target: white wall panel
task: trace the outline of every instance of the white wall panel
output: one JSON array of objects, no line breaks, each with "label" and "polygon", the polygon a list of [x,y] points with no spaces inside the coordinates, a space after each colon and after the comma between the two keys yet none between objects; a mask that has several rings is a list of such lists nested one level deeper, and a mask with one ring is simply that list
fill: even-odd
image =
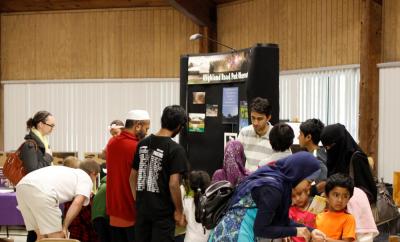
[{"label": "white wall panel", "polygon": [[[378,176],[383,177],[386,182],[393,183],[393,171],[400,171],[400,161],[399,148],[400,130],[398,126],[400,119],[400,108],[399,110],[400,98],[399,92],[400,88],[400,65],[395,65],[391,67],[381,66],[379,74],[380,85],[379,86],[379,140],[378,144],[379,148],[378,159],[379,159],[378,166]],[[389,63],[385,63],[387,66]]]},{"label": "white wall panel", "polygon": [[26,120],[39,110],[48,110],[56,117],[56,126],[50,138],[50,144],[54,151],[65,151],[78,152],[81,159],[84,152],[101,152],[110,137],[107,128],[110,122],[115,119],[125,120],[125,114],[132,109],[145,109],[150,113],[151,119],[150,132],[156,132],[160,127],[160,119],[163,108],[168,105],[179,104],[179,79],[140,79],[105,80],[68,80],[46,81],[4,81],[4,107],[5,151],[16,149],[21,143],[26,132],[25,126]]}]

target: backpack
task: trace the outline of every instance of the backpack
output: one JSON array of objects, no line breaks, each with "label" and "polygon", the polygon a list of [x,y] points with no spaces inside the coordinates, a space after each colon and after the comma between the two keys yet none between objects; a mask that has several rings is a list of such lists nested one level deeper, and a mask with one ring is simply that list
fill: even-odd
[{"label": "backpack", "polygon": [[3,174],[15,187],[18,183],[27,173],[23,165],[23,161],[20,158],[21,149],[25,143],[33,143],[36,151],[37,151],[38,148],[36,142],[32,140],[26,140],[15,152],[11,153],[8,154],[5,162],[3,166]]},{"label": "backpack", "polygon": [[196,222],[200,223],[207,229],[213,229],[219,222],[224,215],[228,207],[229,201],[233,194],[234,190],[234,186],[228,181],[218,181],[207,188],[204,193],[201,197],[198,205],[195,210],[195,216]]}]

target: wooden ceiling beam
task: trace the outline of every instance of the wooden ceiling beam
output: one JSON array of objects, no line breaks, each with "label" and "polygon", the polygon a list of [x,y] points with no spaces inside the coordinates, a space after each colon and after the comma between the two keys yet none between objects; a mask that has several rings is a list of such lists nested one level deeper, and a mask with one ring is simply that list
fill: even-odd
[{"label": "wooden ceiling beam", "polygon": [[212,0],[166,0],[170,5],[182,13],[189,18],[195,23],[199,26],[199,33],[204,36],[199,42],[199,52],[202,53],[214,52],[218,50],[216,44],[208,39],[209,38],[217,40],[217,25],[216,27],[217,20],[217,16],[216,3]]},{"label": "wooden ceiling beam", "polygon": [[168,3],[176,9],[181,12],[188,17],[194,22],[200,26],[211,28],[209,27],[215,27],[216,23],[216,3],[211,0],[189,0],[191,1],[183,0],[167,0]]}]

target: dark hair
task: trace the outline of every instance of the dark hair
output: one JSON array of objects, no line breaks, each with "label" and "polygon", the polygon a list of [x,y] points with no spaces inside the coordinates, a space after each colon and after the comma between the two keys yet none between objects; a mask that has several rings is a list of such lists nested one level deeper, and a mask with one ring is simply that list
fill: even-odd
[{"label": "dark hair", "polygon": [[186,125],[187,121],[187,117],[185,109],[178,105],[172,105],[164,108],[163,113],[161,119],[161,127],[168,130],[172,131],[176,129],[180,126],[183,127]]},{"label": "dark hair", "polygon": [[79,168],[86,172],[86,173],[90,175],[90,173],[95,172],[96,174],[100,172],[100,166],[96,161],[87,159],[89,160],[85,160],[79,164]]},{"label": "dark hair", "polygon": [[290,148],[291,145],[293,144],[294,134],[293,130],[288,124],[284,123],[279,123],[275,125],[274,125],[269,134],[269,138],[271,146],[272,146],[273,150],[278,151],[285,151]]},{"label": "dark hair", "polygon": [[271,115],[272,109],[272,108],[268,100],[269,99],[258,97],[254,99],[253,100],[250,107],[251,112],[255,112],[259,113],[264,114],[267,116]]},{"label": "dark hair", "polygon": [[110,126],[114,125],[119,126],[124,126],[124,122],[120,120],[113,120],[110,124]]},{"label": "dark hair", "polygon": [[320,140],[321,133],[325,125],[324,124],[321,120],[317,119],[313,118],[315,119],[309,119],[302,123],[301,123],[300,127],[300,131],[305,135],[303,136],[311,135],[311,139],[314,144],[317,146]]},{"label": "dark hair", "polygon": [[195,170],[189,173],[189,184],[190,188],[194,193],[194,202],[196,208],[199,205],[200,197],[205,191],[210,184],[211,180],[209,175],[207,172],[200,170]]},{"label": "dark hair", "polygon": [[26,123],[27,127],[27,129],[37,128],[37,125],[41,122],[43,122],[44,123],[47,119],[48,116],[52,116],[52,114],[50,112],[46,111],[39,111],[32,117],[34,118],[29,118]]},{"label": "dark hair", "polygon": [[329,196],[329,192],[336,187],[340,187],[345,188],[349,191],[350,195],[350,198],[353,194],[354,190],[354,183],[351,177],[347,175],[341,173],[338,173],[331,175],[327,180],[325,188],[325,192],[327,196]]},{"label": "dark hair", "polygon": [[124,128],[128,129],[132,128],[136,125],[141,124],[143,124],[147,121],[143,120],[126,120]]}]

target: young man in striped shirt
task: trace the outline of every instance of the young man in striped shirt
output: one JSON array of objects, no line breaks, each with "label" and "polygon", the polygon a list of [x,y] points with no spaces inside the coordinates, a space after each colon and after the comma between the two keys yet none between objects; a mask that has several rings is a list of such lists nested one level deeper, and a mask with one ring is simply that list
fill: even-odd
[{"label": "young man in striped shirt", "polygon": [[273,151],[269,141],[269,132],[272,125],[268,122],[271,118],[271,114],[272,108],[267,99],[258,97],[252,101],[250,108],[251,112],[251,117],[252,125],[245,127],[241,130],[239,134],[238,139],[243,145],[246,157],[246,169],[252,172],[257,169],[260,161],[267,159],[272,155]]}]

